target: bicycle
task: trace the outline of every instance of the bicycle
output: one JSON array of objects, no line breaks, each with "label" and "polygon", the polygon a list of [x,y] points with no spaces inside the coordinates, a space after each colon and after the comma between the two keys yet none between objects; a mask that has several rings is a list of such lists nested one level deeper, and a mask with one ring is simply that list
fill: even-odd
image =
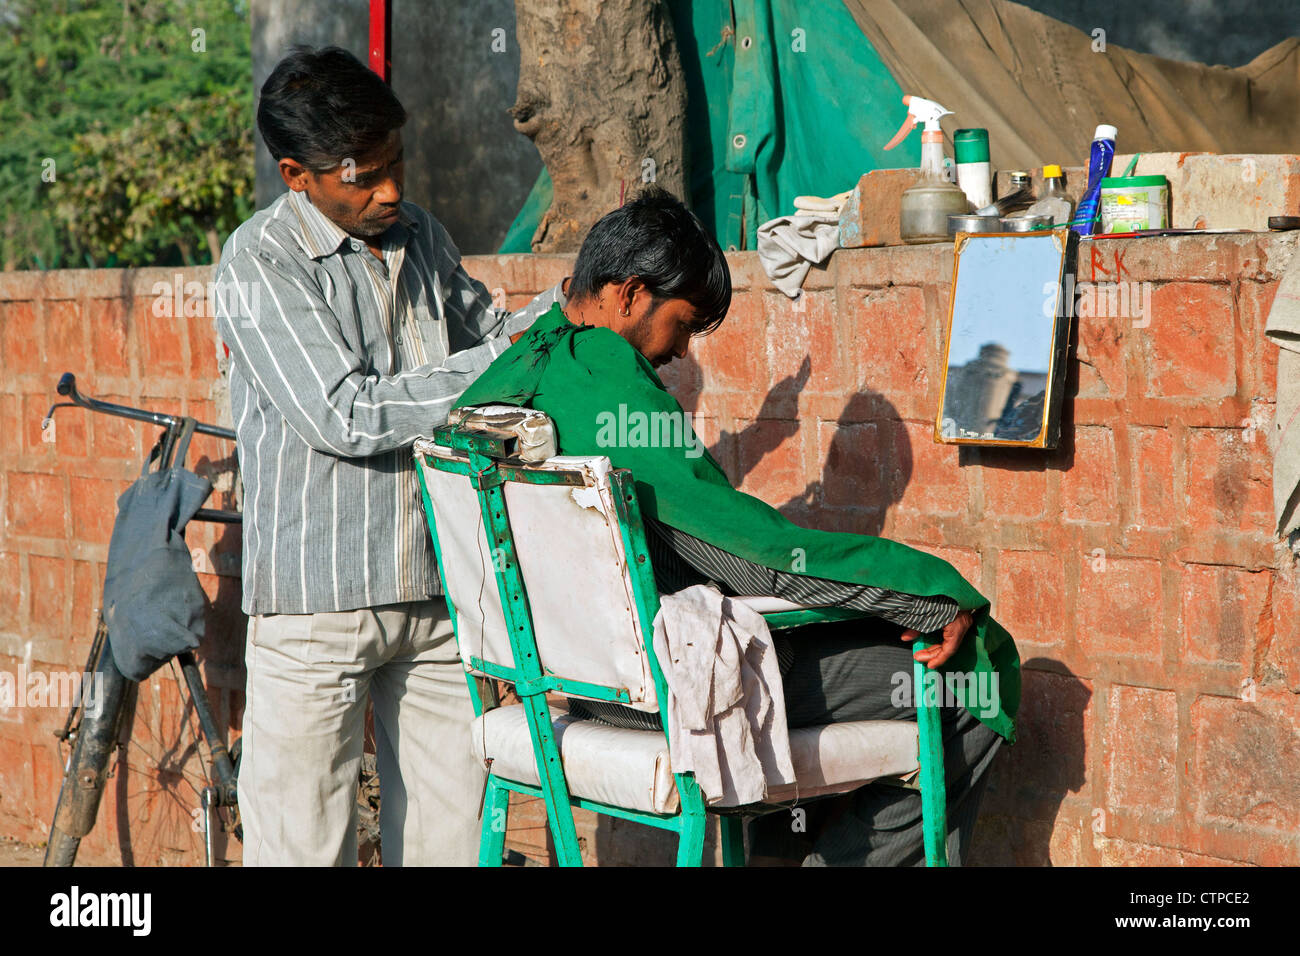
[{"label": "bicycle", "polygon": [[[60,741],[71,745],[44,859],[44,866],[73,866],[82,839],[92,831],[110,772],[109,767],[130,706],[135,683],[121,674],[114,661],[103,611],[99,611],[95,634],[83,674],[91,677],[101,689],[95,713],[87,713],[85,694],[75,698],[62,728],[54,733]],[[210,772],[200,794],[206,865],[213,865],[213,837],[219,808],[229,808],[231,823],[223,828],[242,840],[242,830],[238,821],[237,786],[240,744],[228,749],[213,714],[194,653],[187,651],[175,656],[209,752]],[[171,467],[183,434],[188,431],[234,441],[234,430],[188,420],[183,418],[84,397],[77,390],[74,374],[64,372],[57,385],[58,394],[71,400],[52,405],[43,424],[51,422],[57,408],[74,407],[149,423],[163,428],[149,456],[161,468]],[[240,512],[200,507],[192,520],[236,524],[243,520]]]}]

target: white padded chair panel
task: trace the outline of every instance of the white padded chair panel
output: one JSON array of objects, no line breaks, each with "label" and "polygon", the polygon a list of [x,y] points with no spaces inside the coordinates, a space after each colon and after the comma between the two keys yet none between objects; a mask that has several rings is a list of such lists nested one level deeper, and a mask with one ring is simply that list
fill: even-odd
[{"label": "white padded chair panel", "polygon": [[[570,794],[625,808],[665,814],[676,813],[680,803],[670,763],[666,741],[662,732],[620,729],[573,717],[554,708],[551,712]],[[474,721],[472,732],[474,754],[492,759],[492,773],[507,779],[533,785],[540,785],[524,707],[511,705],[492,709]]]},{"label": "white padded chair panel", "polygon": [[[644,646],[610,490],[608,458],[556,457],[531,467],[543,470],[580,472],[586,485],[532,485],[509,481],[503,486],[522,577],[527,591],[543,671],[558,677],[627,689],[631,708],[654,712],[659,705]],[[450,598],[456,609],[458,637],[464,654],[507,666],[514,666],[478,499],[467,478],[428,467],[420,460],[433,509]],[[431,442],[416,444],[417,455],[452,456]]]},{"label": "white padded chair panel", "polygon": [[[551,710],[570,794],[615,805],[660,813],[674,813],[679,802],[663,732],[614,728]],[[918,769],[917,725],[910,721],[861,721],[790,730],[789,735],[797,785],[772,789],[769,802],[842,792],[883,777],[902,776]],[[539,783],[524,707],[510,704],[487,712],[472,725],[475,755],[493,758],[492,772],[504,778],[534,785]]]},{"label": "white padded chair panel", "polygon": [[586,487],[510,483],[505,486],[505,497],[517,548],[521,574],[528,593],[539,652],[546,671],[556,676],[627,689],[633,706],[645,710],[657,710],[657,696],[645,650],[608,478]]},{"label": "white padded chair panel", "polygon": [[455,610],[457,638],[467,665],[470,656],[512,667],[513,659],[491,563],[492,549],[487,542],[476,492],[466,477],[443,472],[423,464],[423,452],[450,458],[431,442],[416,442],[417,462],[422,472],[433,510],[448,596]]},{"label": "white padded chair panel", "polygon": [[842,791],[885,777],[906,776],[919,768],[918,730],[915,721],[875,720],[840,723],[790,730],[791,755],[798,785],[770,789],[768,799],[773,802]]}]

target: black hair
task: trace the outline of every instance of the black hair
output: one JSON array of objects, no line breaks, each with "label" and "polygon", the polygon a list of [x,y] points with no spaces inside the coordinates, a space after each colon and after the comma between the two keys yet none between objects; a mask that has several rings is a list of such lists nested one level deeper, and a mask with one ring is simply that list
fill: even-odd
[{"label": "black hair", "polygon": [[334,45],[317,50],[298,44],[276,66],[262,88],[257,113],[258,128],[273,159],[292,158],[313,172],[323,172],[339,165],[346,158],[358,159],[382,145],[392,130],[402,127],[407,119],[405,111],[387,83],[347,51]]},{"label": "black hair", "polygon": [[628,203],[602,217],[589,231],[578,254],[567,295],[574,300],[597,294],[606,283],[617,283],[634,276],[640,278],[654,299],[681,298],[691,303],[702,317],[693,334],[706,334],[717,328],[726,316],[731,300],[731,277],[724,255],[717,241],[679,199],[659,186],[648,186]]}]

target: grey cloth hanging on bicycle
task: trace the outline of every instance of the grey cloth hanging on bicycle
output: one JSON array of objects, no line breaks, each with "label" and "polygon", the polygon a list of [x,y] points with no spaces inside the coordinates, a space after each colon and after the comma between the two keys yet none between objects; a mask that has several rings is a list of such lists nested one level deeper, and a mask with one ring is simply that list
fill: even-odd
[{"label": "grey cloth hanging on bicycle", "polygon": [[[204,633],[205,596],[198,581],[183,534],[185,526],[212,492],[211,482],[182,467],[195,422],[185,418],[174,460],[181,464],[169,464],[165,445],[151,453],[141,476],[118,498],[118,513],[111,538],[104,592],[104,611],[110,643],[118,669],[130,680],[142,681],[174,655],[197,647]],[[157,453],[160,468],[148,471]]]}]

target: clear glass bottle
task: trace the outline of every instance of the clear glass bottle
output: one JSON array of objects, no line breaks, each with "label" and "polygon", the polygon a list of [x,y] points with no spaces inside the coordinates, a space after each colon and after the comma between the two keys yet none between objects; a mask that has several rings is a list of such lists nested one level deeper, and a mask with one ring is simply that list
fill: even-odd
[{"label": "clear glass bottle", "polygon": [[1010,171],[1011,183],[1011,190],[1007,196],[998,199],[994,204],[1000,217],[1007,217],[1026,211],[1035,201],[1032,186],[1032,177],[1028,171]]}]

